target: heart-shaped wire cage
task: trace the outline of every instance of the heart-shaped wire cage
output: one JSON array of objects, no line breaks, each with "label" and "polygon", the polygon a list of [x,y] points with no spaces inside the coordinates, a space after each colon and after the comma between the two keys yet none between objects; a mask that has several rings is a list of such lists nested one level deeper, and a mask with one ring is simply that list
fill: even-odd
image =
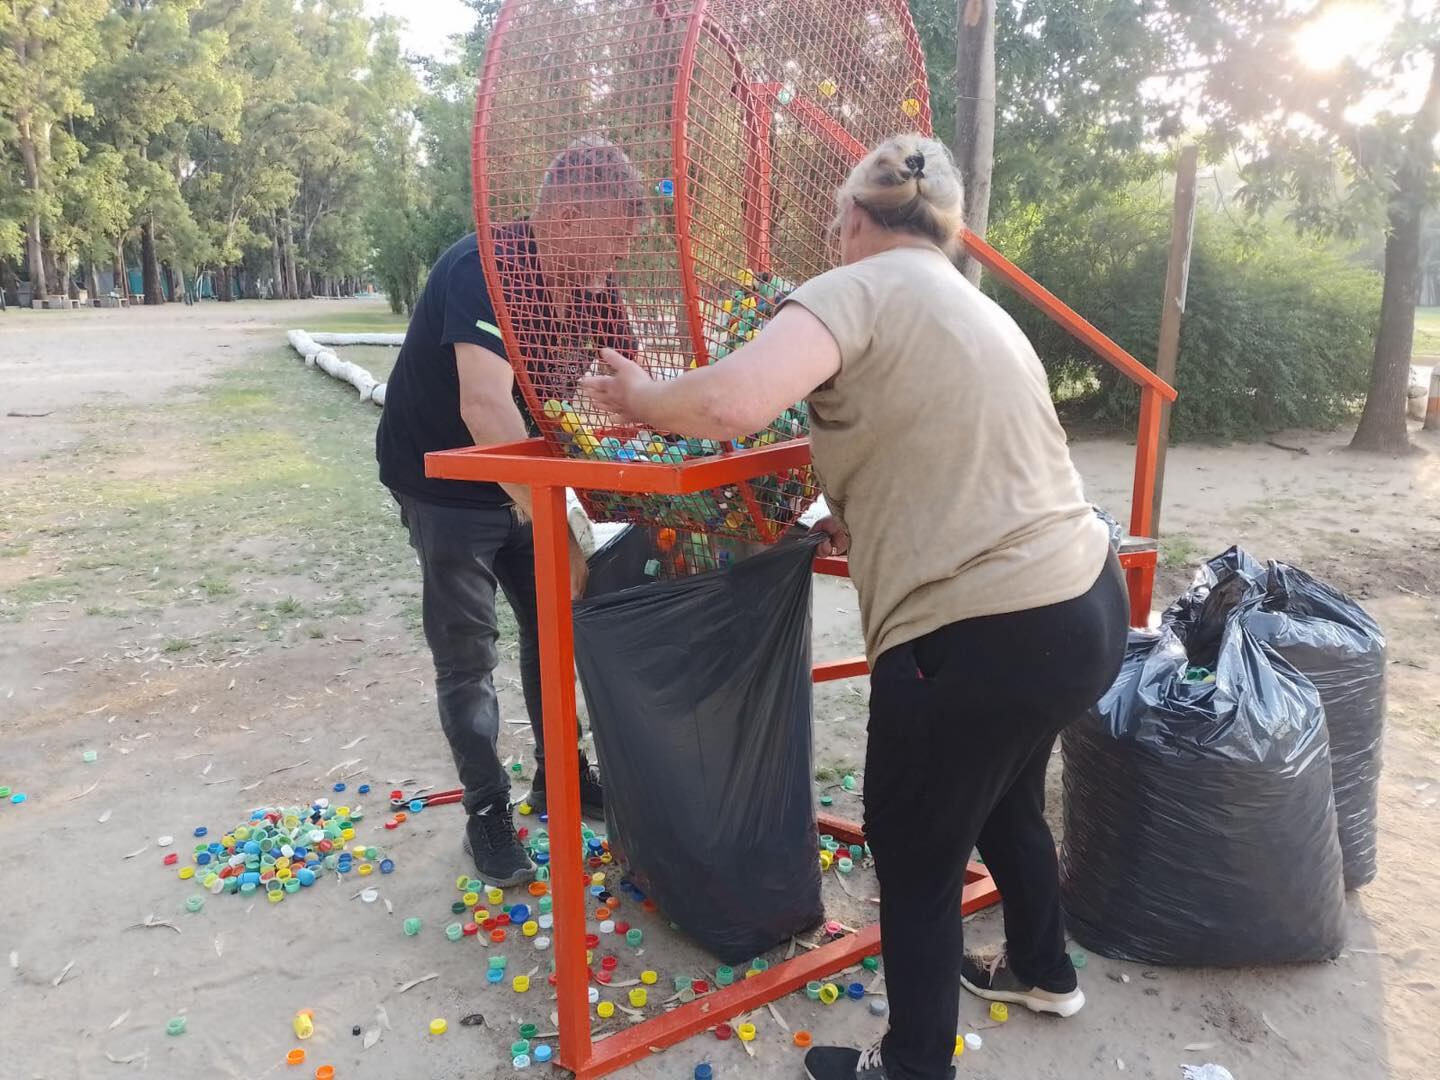
[{"label": "heart-shaped wire cage", "polygon": [[[799,401],[759,432],[726,442],[618,426],[584,398],[577,382],[596,365],[602,344],[631,350],[657,379],[720,361],[755,336],[795,285],[833,266],[834,193],[869,147],[901,131],[929,132],[931,120],[921,47],[904,0],[506,0],[493,31],[479,88],[473,146],[475,214],[489,285],[520,393],[542,436],[556,453],[573,457],[675,464],[807,435],[808,409]],[[705,570],[716,555],[698,536],[773,543],[797,520],[818,494],[808,467],[690,496],[659,496],[583,490],[580,497],[593,520],[635,522],[688,534],[680,570]],[[614,208],[575,225],[575,236],[556,240],[528,227],[543,184]],[[546,267],[584,283],[579,301],[543,278]]]}]

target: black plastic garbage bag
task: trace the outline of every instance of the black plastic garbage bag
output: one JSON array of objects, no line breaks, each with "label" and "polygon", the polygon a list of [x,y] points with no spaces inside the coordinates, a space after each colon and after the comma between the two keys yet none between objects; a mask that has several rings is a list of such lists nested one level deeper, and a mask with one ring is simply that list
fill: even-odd
[{"label": "black plastic garbage bag", "polygon": [[606,788],[607,825],[630,875],[670,920],[725,963],[743,962],[817,924],[823,915],[812,788],[811,580],[816,540],[796,539],[713,572],[656,583],[644,571],[654,555],[648,533],[630,528],[593,556],[588,596],[575,610],[576,661]]},{"label": "black plastic garbage bag", "polygon": [[1386,696],[1386,642],[1378,625],[1356,602],[1301,570],[1278,562],[1263,567],[1240,548],[1233,548],[1202,566],[1191,589],[1166,612],[1165,621],[1182,636],[1193,663],[1204,664],[1232,611],[1240,610],[1248,630],[1277,651],[1316,686],[1324,707],[1331,751],[1334,790],[1346,888],[1358,888],[1373,879],[1377,870],[1377,810]]},{"label": "black plastic garbage bag", "polygon": [[1323,960],[1335,956],[1343,945],[1344,903],[1326,731],[1318,693],[1310,682],[1235,619],[1223,633],[1212,675],[1199,682],[1176,632],[1133,633],[1119,679],[1093,711],[1064,732],[1065,833],[1061,856],[1062,896],[1070,931],[1077,941],[1103,955],[1156,964],[1228,966]]}]

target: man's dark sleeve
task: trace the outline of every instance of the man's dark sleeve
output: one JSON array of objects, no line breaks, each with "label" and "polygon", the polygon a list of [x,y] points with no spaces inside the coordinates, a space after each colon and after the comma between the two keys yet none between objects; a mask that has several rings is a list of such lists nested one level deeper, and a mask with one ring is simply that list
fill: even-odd
[{"label": "man's dark sleeve", "polygon": [[490,299],[478,247],[467,251],[450,267],[444,291],[444,318],[441,344],[469,343],[480,346],[502,357],[506,357],[506,350],[492,303]]},{"label": "man's dark sleeve", "polygon": [[638,342],[634,334],[626,311],[617,288],[612,282],[602,296],[596,315],[595,335],[602,345],[633,359],[638,353]]}]

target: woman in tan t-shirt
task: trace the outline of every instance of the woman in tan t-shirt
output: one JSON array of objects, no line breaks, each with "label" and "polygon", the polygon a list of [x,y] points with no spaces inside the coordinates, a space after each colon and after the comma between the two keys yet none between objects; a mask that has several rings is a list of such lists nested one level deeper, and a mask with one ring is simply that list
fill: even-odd
[{"label": "woman in tan t-shirt", "polygon": [[[879,146],[857,166],[838,195],[840,265],[797,289],[756,340],[722,362],[662,383],[614,352],[603,353],[614,374],[585,380],[600,406],[653,429],[723,440],[755,432],[801,397],[809,401],[814,459],[833,516],[820,523],[824,551],[849,554],[872,673],[864,823],[881,888],[881,923],[891,1024],[884,1040],[868,1050],[817,1046],[805,1058],[811,1080],[938,1080],[949,1076],[961,985],[986,998],[1069,1017],[1085,1003],[1065,947],[1054,844],[1043,815],[1045,771],[1059,731],[1095,703],[1117,674],[1126,636],[1127,597],[1105,530],[1086,503],[1034,349],[1011,319],[955,270],[950,256],[962,223],[961,180],[946,150],[934,140],[902,135]],[[961,904],[967,858],[977,845],[1003,896],[1007,945],[988,959],[963,955]]]}]

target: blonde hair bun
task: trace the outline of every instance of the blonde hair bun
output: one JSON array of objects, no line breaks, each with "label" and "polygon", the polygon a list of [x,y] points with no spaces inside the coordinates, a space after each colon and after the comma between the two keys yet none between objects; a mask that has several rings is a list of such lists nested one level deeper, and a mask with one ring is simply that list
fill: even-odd
[{"label": "blonde hair bun", "polygon": [[964,223],[963,181],[946,147],[937,140],[916,134],[894,136],[874,148],[851,172],[836,197],[841,214],[852,204],[862,208],[880,227],[920,235],[948,252],[954,250]]}]

